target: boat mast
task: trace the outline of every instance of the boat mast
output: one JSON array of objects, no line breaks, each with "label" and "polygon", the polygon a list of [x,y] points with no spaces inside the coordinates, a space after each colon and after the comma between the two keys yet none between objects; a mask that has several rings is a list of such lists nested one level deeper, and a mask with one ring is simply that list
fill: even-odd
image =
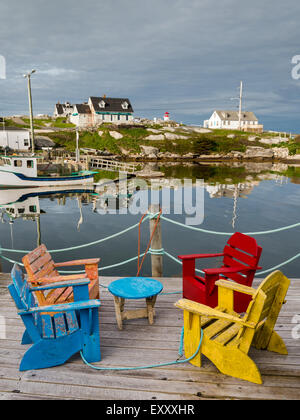
[{"label": "boat mast", "polygon": [[239,130],[241,130],[241,124],[242,108],[243,92],[243,83],[241,80],[240,85],[240,89],[239,106]]}]

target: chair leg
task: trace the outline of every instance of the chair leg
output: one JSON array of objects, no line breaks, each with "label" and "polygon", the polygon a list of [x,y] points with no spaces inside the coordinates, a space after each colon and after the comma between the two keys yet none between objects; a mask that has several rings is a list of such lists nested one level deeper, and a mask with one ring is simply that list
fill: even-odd
[{"label": "chair leg", "polygon": [[283,355],[287,355],[288,353],[288,351],[284,342],[282,338],[274,331],[273,331],[268,345],[267,350],[273,352],[278,353]]},{"label": "chair leg", "polygon": [[95,264],[86,264],[85,267],[85,271],[87,276],[90,280],[92,285],[90,291],[90,298],[93,299],[99,299],[100,297],[99,280],[98,265],[97,263]]},{"label": "chair leg", "polygon": [[42,339],[34,344],[24,355],[20,365],[20,371],[48,368],[64,364],[68,359],[82,348],[82,334],[80,330],[70,335],[58,338],[59,339]]},{"label": "chair leg", "polygon": [[[185,357],[188,358],[192,357],[195,353],[199,345],[201,338],[201,320],[200,316],[184,310],[184,341]],[[198,353],[190,362],[193,366],[201,367],[201,348]]]},{"label": "chair leg", "polygon": [[25,331],[22,338],[21,344],[24,345],[28,345],[33,343],[33,342],[26,329]]},{"label": "chair leg", "polygon": [[152,298],[147,298],[146,301],[147,309],[149,324],[152,325],[153,325],[154,321],[154,317],[155,313],[154,310],[154,306],[156,302],[157,296],[153,296]]},{"label": "chair leg", "polygon": [[99,362],[101,359],[100,344],[99,321],[98,308],[82,310],[80,312],[80,321],[83,337],[83,344],[82,351],[85,359],[90,363]]},{"label": "chair leg", "polygon": [[256,365],[251,358],[240,350],[236,348],[228,346],[229,347],[220,346],[212,340],[204,340],[202,351],[205,356],[215,365],[220,372],[226,375],[241,379],[258,384],[263,384],[260,372]]}]

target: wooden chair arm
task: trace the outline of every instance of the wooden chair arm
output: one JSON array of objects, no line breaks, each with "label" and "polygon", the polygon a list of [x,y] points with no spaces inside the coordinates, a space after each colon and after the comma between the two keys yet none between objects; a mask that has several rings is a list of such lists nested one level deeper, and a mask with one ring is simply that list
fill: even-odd
[{"label": "wooden chair arm", "polygon": [[98,300],[84,300],[86,301],[74,302],[66,304],[61,304],[46,306],[42,306],[30,308],[29,310],[23,311],[18,312],[19,315],[25,315],[37,313],[52,312],[65,312],[77,310],[88,309],[96,308],[100,306],[100,301]]},{"label": "wooden chair arm", "polygon": [[247,286],[238,284],[239,283],[234,283],[230,281],[226,280],[218,280],[215,284],[219,287],[225,288],[230,290],[239,292],[253,296],[255,295],[256,291],[255,289]]},{"label": "wooden chair arm", "polygon": [[204,254],[186,255],[182,255],[178,256],[178,258],[184,261],[185,260],[191,260],[203,258],[209,258],[220,257],[224,256],[224,253],[219,253],[221,254]]},{"label": "wooden chair arm", "polygon": [[58,263],[55,263],[54,265],[55,269],[57,267],[76,266],[83,265],[97,264],[99,263],[101,259],[99,258],[96,258],[92,259],[85,259],[70,261]]},{"label": "wooden chair arm", "polygon": [[91,282],[90,281],[89,279],[81,278],[83,279],[74,280],[67,283],[63,282],[58,282],[49,284],[42,286],[32,287],[30,288],[30,292],[43,291],[45,291],[59,288],[72,287],[87,285]]},{"label": "wooden chair arm", "polygon": [[[44,284],[42,283],[50,284],[60,282],[70,281],[77,280],[81,280],[85,278],[85,275],[83,274],[75,274],[73,275],[59,276],[43,277],[39,279],[35,280],[32,280],[28,279],[28,282],[34,284]],[[65,287],[67,286],[66,284]]]},{"label": "wooden chair arm", "polygon": [[228,314],[199,303],[186,299],[182,299],[175,303],[175,306],[183,310],[193,313],[197,315],[226,320],[240,325],[254,329],[256,328],[256,324],[251,322],[246,322],[242,319],[233,315]]},{"label": "wooden chair arm", "polygon": [[243,269],[242,265],[241,267],[231,267],[215,268],[205,269],[203,270],[206,275],[229,274],[231,273],[246,272],[250,270],[249,268],[245,267]]}]

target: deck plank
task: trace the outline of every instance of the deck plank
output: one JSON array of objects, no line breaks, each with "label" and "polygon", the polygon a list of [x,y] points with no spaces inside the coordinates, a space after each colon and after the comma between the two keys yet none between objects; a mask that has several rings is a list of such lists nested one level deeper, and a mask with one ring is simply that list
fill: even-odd
[{"label": "deck plank", "polygon": [[[24,328],[13,303],[8,294],[7,286],[10,282],[9,275],[1,273],[0,278],[0,315],[5,316],[7,333],[6,340],[0,340],[0,400],[41,399],[79,399],[118,400],[191,400],[216,399],[300,399],[300,339],[293,339],[292,330],[295,326],[292,322],[293,316],[300,313],[300,280],[293,280],[287,297],[287,301],[278,320],[276,329],[284,339],[289,351],[289,356],[282,356],[272,353],[252,349],[251,354],[262,373],[264,384],[260,386],[220,374],[212,363],[204,358],[201,370],[189,364],[144,370],[124,371],[94,371],[83,364],[79,355],[72,357],[69,362],[62,366],[37,371],[19,372],[18,366],[27,347],[19,345]],[[174,307],[174,303],[181,294],[159,296],[156,306],[157,315],[153,326],[148,325],[146,319],[125,321],[123,331],[118,330],[115,317],[113,299],[105,287],[101,287],[100,329],[101,337],[102,362],[95,365],[106,367],[132,367],[171,361],[177,359],[182,323],[182,312]],[[162,278],[165,292],[179,291],[181,287],[181,279]],[[100,277],[100,283],[106,286],[117,278],[111,277]],[[127,302],[128,308],[141,307],[144,302]],[[259,284],[260,280],[256,280],[254,285]]]}]

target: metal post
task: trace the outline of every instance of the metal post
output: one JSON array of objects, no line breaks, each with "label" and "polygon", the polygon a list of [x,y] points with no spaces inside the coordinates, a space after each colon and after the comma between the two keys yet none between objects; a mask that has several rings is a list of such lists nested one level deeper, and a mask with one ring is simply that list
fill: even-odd
[{"label": "metal post", "polygon": [[239,112],[239,130],[241,130],[241,119],[242,109],[242,105],[243,89],[243,83],[241,80],[240,85],[240,95]]},{"label": "metal post", "polygon": [[79,163],[80,159],[79,146],[79,132],[77,128],[76,131],[76,163]]},{"label": "metal post", "polygon": [[31,144],[32,149],[32,153],[34,153],[35,152],[34,135],[33,113],[32,101],[31,86],[31,75],[37,71],[33,70],[29,73],[24,75],[25,79],[26,77],[28,81],[28,90],[29,106],[30,120],[31,138],[32,146]]},{"label": "metal post", "polygon": [[[163,277],[163,255],[151,255],[152,273],[152,277],[156,278],[157,277]],[[162,240],[161,225],[159,220],[155,233],[152,240],[151,247],[154,250],[162,250]],[[152,214],[157,214],[160,210],[159,204],[151,204],[148,211]],[[150,238],[151,236],[156,224],[156,218],[150,220]]]}]

